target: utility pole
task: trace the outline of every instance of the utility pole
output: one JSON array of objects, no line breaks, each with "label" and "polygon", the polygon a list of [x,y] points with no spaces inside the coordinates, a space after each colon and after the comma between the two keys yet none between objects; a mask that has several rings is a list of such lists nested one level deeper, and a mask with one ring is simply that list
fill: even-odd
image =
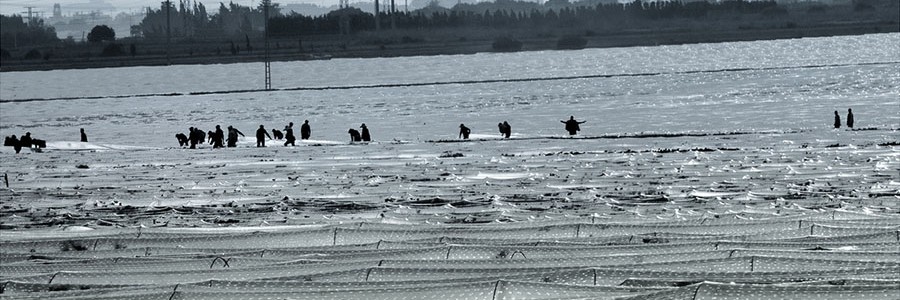
[{"label": "utility pole", "polygon": [[340,31],[341,35],[349,35],[351,31],[350,28],[350,16],[348,15],[349,7],[349,0],[339,0],[340,15],[339,26]]},{"label": "utility pole", "polygon": [[381,26],[380,24],[379,9],[379,0],[375,0],[374,4],[375,12],[375,27],[376,31],[379,31]]},{"label": "utility pole", "polygon": [[32,25],[34,20],[33,13],[34,6],[25,6],[25,7],[27,10],[27,16],[28,24],[31,25]]},{"label": "utility pole", "polygon": [[171,4],[170,0],[166,0],[166,35],[166,59],[167,65],[171,65],[170,58],[170,42],[171,38],[170,23],[170,10]]},{"label": "utility pole", "polygon": [[392,30],[396,30],[395,13],[396,13],[395,0],[391,0],[391,5],[390,9],[391,13],[391,28]]},{"label": "utility pole", "polygon": [[264,43],[265,53],[264,57],[265,73],[265,90],[271,90],[271,70],[269,53],[270,49],[269,40],[268,22],[269,18],[269,7],[272,1],[268,0],[263,0],[262,3],[264,7]]}]

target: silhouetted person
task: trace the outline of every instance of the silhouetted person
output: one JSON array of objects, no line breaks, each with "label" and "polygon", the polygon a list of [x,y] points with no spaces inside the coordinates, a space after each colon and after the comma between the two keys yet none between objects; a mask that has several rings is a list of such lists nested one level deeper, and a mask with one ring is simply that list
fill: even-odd
[{"label": "silhouetted person", "polygon": [[194,128],[195,132],[196,132],[198,137],[197,144],[203,144],[206,139],[206,133],[198,128]]},{"label": "silhouetted person", "polygon": [[504,138],[509,138],[511,134],[511,126],[505,121],[502,123],[498,123],[498,128],[501,134]]},{"label": "silhouetted person", "polygon": [[26,134],[19,139],[20,148],[21,147],[25,148],[23,147],[31,148],[32,146],[32,138],[30,132],[26,132]]},{"label": "silhouetted person", "polygon": [[834,128],[836,129],[841,127],[841,122],[840,117],[838,113],[838,111],[834,111]]},{"label": "silhouetted person", "polygon": [[189,140],[187,136],[185,134],[181,133],[176,133],[175,136],[179,143],[179,146],[188,146],[189,144]]},{"label": "silhouetted person", "polygon": [[284,136],[282,132],[276,129],[272,129],[272,136],[273,136],[275,140],[280,140],[284,138]]},{"label": "silhouetted person", "polygon": [[505,128],[506,132],[505,133],[505,138],[510,138],[511,134],[511,125],[509,125],[507,121],[504,121],[503,124]]},{"label": "silhouetted person", "polygon": [[88,142],[88,139],[86,134],[83,128],[80,128],[80,132],[81,142]]},{"label": "silhouetted person", "polygon": [[290,122],[289,125],[284,128],[285,136],[286,142],[285,140],[284,146],[287,146],[289,143],[291,146],[295,146],[295,141],[296,139],[294,135],[292,127],[294,123]]},{"label": "silhouetted person", "polygon": [[351,142],[357,142],[361,141],[361,137],[360,132],[352,128],[348,130],[348,134],[349,133],[351,138]]},{"label": "silhouetted person", "polygon": [[854,125],[854,117],[851,109],[848,108],[847,121],[847,127],[852,129]]},{"label": "silhouetted person", "polygon": [[197,144],[200,139],[197,130],[196,131],[194,127],[189,127],[189,131],[188,135],[190,144],[190,149],[195,149]]},{"label": "silhouetted person", "polygon": [[20,141],[15,135],[12,135],[4,138],[4,146],[10,146],[14,148],[16,154],[20,153],[22,146],[21,142]]},{"label": "silhouetted person", "polygon": [[565,124],[565,130],[571,135],[576,135],[579,130],[580,132],[580,128],[579,124],[582,124],[587,122],[585,121],[578,121],[574,119],[574,116],[570,116],[570,119],[566,121],[560,121],[560,122]]},{"label": "silhouetted person", "polygon": [[228,130],[227,147],[236,147],[236,144],[238,139],[238,135],[243,136],[245,136],[242,132],[235,128],[231,126],[228,126]]},{"label": "silhouetted person", "polygon": [[361,128],[362,132],[361,133],[361,137],[362,141],[368,142],[371,141],[370,133],[366,125],[363,123],[360,128]]},{"label": "silhouetted person", "polygon": [[306,140],[310,138],[311,134],[311,129],[309,124],[307,123],[310,121],[306,120],[305,120],[304,124],[301,127],[301,139]]},{"label": "silhouetted person", "polygon": [[202,144],[206,141],[206,133],[198,128],[193,127],[189,127],[189,135],[188,135],[190,142],[190,149],[196,149],[197,145]]},{"label": "silhouetted person", "polygon": [[265,138],[268,137],[269,139],[273,139],[271,137],[266,130],[263,125],[260,125],[259,128],[256,133],[257,143],[257,147],[265,147]]},{"label": "silhouetted person", "polygon": [[214,140],[216,135],[214,131],[210,130],[209,132],[208,130],[206,137],[207,135],[207,143],[210,143],[208,144],[213,145],[214,144]]},{"label": "silhouetted person", "polygon": [[459,129],[460,127],[459,136],[459,137],[465,139],[469,139],[469,136],[471,132],[471,130],[463,124],[460,124]]},{"label": "silhouetted person", "polygon": [[215,126],[215,130],[213,133],[214,137],[213,138],[213,148],[220,148],[224,147],[224,138],[225,138],[223,130],[220,128],[220,124]]}]

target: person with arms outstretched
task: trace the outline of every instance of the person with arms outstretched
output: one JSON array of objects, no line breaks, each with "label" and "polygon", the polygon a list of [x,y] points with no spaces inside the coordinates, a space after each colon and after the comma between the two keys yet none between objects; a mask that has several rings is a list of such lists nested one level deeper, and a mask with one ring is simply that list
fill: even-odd
[{"label": "person with arms outstretched", "polygon": [[228,147],[236,147],[236,144],[238,140],[238,135],[243,136],[245,136],[242,132],[235,128],[231,126],[228,126],[227,148]]},{"label": "person with arms outstretched", "polygon": [[257,147],[266,147],[265,144],[265,138],[268,137],[269,139],[273,139],[272,138],[262,124],[261,126],[260,124],[259,128],[256,133],[257,143]]},{"label": "person with arms outstretched", "polygon": [[560,121],[560,122],[565,124],[565,130],[568,131],[569,135],[576,135],[579,130],[580,132],[580,124],[586,123],[586,121],[578,121],[574,119],[574,116],[570,116],[570,119],[566,121]]}]

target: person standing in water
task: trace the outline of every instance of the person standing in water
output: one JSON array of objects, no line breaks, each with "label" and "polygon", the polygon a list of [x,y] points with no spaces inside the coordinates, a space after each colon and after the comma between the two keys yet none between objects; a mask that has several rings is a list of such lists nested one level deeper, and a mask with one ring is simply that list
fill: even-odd
[{"label": "person standing in water", "polygon": [[88,139],[86,134],[84,130],[84,128],[80,128],[80,137],[81,142],[88,142]]},{"label": "person standing in water", "polygon": [[502,137],[507,138],[509,138],[511,134],[511,126],[507,123],[509,122],[505,121],[501,123],[498,123],[498,127]]},{"label": "person standing in water", "polygon": [[854,117],[852,111],[852,109],[848,108],[847,121],[847,127],[851,129],[853,128],[854,124]]},{"label": "person standing in water", "polygon": [[189,127],[189,131],[188,135],[190,143],[190,149],[196,149],[196,146],[199,142],[199,137],[197,131],[194,127]]},{"label": "person standing in water", "polygon": [[471,132],[471,130],[463,124],[460,124],[459,129],[460,127],[459,136],[460,138],[465,139],[469,139],[469,136]]},{"label": "person standing in water", "polygon": [[834,128],[837,129],[841,127],[841,122],[840,117],[838,111],[834,111]]},{"label": "person standing in water", "polygon": [[579,130],[580,132],[580,124],[586,123],[586,121],[578,121],[574,119],[574,116],[570,116],[570,119],[566,121],[560,121],[560,122],[565,124],[565,130],[568,131],[569,135],[576,135]]},{"label": "person standing in water", "polygon": [[212,135],[213,135],[212,138],[213,148],[220,148],[224,147],[224,142],[225,136],[223,131],[220,127],[220,125],[216,125],[215,130]]},{"label": "person standing in water", "polygon": [[260,125],[259,128],[256,133],[257,143],[257,147],[266,147],[265,144],[265,138],[267,137],[270,139],[272,139],[263,125]]},{"label": "person standing in water", "polygon": [[366,125],[363,123],[360,128],[361,128],[361,140],[365,142],[367,142],[371,141],[370,133]]},{"label": "person standing in water", "polygon": [[236,147],[236,144],[238,140],[238,135],[243,136],[245,136],[242,132],[235,128],[231,126],[228,126],[227,148],[228,147]]},{"label": "person standing in water", "polygon": [[287,146],[289,143],[291,146],[295,146],[295,142],[296,138],[294,135],[293,130],[293,124],[291,121],[288,126],[286,126],[284,130],[285,136],[285,140],[284,146]]},{"label": "person standing in water", "polygon": [[311,134],[311,130],[308,119],[307,121],[306,119],[304,123],[301,127],[301,139],[306,140],[310,138]]}]

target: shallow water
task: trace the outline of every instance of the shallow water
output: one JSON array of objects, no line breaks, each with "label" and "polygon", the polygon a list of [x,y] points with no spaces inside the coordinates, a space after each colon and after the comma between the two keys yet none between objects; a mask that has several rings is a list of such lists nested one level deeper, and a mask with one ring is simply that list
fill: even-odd
[{"label": "shallow water", "polygon": [[[835,109],[844,117],[849,106],[856,112],[857,127],[898,128],[900,69],[900,34],[873,35],[714,44],[471,55],[273,63],[275,88],[395,84],[471,80],[497,80],[570,76],[630,74],[658,74],[541,81],[481,83],[362,89],[266,92],[166,97],[145,97],[0,104],[0,134],[5,136],[29,131],[50,141],[68,140],[83,126],[93,141],[105,144],[162,147],[175,145],[173,135],[192,126],[211,129],[217,124],[232,125],[249,134],[261,124],[280,130],[289,122],[311,121],[315,139],[347,141],[346,129],[366,122],[376,140],[424,141],[455,138],[459,122],[467,124],[475,134],[496,135],[496,122],[509,121],[516,137],[562,136],[560,120],[572,115],[587,121],[581,134],[591,136],[620,133],[659,132],[785,131],[801,129],[829,129]],[[151,67],[1,73],[0,98],[5,101],[19,99],[259,89],[257,64],[220,65]]]}]

